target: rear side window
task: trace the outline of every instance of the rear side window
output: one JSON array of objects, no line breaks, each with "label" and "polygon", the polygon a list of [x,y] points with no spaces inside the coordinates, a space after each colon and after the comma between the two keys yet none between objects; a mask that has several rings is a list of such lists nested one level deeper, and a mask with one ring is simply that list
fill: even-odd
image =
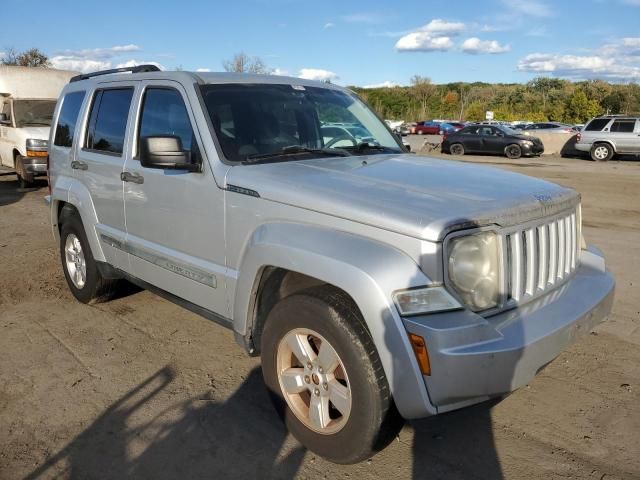
[{"label": "rear side window", "polygon": [[610,129],[611,132],[630,133],[634,131],[635,125],[635,119],[620,119],[614,121]]},{"label": "rear side window", "polygon": [[602,131],[603,128],[609,123],[610,119],[602,118],[597,118],[593,120],[585,127],[585,131]]},{"label": "rear side window", "polygon": [[93,101],[88,128],[86,145],[87,149],[117,154],[122,154],[124,145],[129,110],[134,89],[130,88],[124,88],[97,90]]},{"label": "rear side window", "polygon": [[62,102],[62,107],[58,119],[54,141],[54,145],[65,147],[72,147],[74,138],[74,133],[80,111],[85,95],[85,91],[77,91],[66,94]]}]

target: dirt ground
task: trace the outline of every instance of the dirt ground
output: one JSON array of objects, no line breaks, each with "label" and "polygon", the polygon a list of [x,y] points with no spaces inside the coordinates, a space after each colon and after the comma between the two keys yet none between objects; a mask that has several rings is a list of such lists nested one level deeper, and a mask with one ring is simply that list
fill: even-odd
[{"label": "dirt ground", "polygon": [[231,332],[144,291],[130,294],[112,302],[92,307],[76,303],[67,289],[49,226],[45,184],[33,191],[18,192],[14,175],[0,176],[0,479],[37,478],[109,479],[138,478],[158,479],[233,478],[333,478],[518,479],[544,478],[627,479],[640,477],[640,161],[598,163],[555,157],[512,161],[493,157],[466,157],[462,160],[481,162],[572,186],[583,194],[584,236],[603,250],[617,279],[616,300],[611,317],[550,364],[533,382],[497,404],[483,405],[407,424],[393,443],[370,460],[354,466],[333,465],[304,450],[280,425],[264,391],[257,359],[248,358],[234,342]]}]

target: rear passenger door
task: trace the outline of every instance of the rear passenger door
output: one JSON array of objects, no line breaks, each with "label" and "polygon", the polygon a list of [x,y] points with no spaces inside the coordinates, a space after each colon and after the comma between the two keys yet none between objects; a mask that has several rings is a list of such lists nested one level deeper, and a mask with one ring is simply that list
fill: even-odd
[{"label": "rear passenger door", "polygon": [[132,101],[136,86],[135,82],[115,82],[101,85],[93,92],[85,123],[86,127],[80,142],[81,147],[71,165],[77,178],[86,188],[90,194],[97,218],[96,232],[101,243],[106,260],[113,265],[124,270],[128,270],[128,256],[119,248],[125,242],[126,232],[124,210],[123,183],[120,177],[128,151],[130,118]]},{"label": "rear passenger door", "polygon": [[636,153],[640,152],[640,139],[636,119],[632,118],[620,118],[614,120],[610,128],[610,133],[616,146],[616,153]]}]

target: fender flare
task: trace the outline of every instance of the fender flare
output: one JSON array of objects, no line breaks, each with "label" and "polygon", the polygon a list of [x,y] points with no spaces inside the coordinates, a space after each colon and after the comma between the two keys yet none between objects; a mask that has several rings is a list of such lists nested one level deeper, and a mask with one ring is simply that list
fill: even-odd
[{"label": "fender flare", "polygon": [[436,409],[430,402],[425,383],[417,363],[404,326],[391,297],[394,290],[427,285],[431,282],[410,257],[392,246],[353,234],[315,226],[291,223],[268,223],[257,228],[247,243],[240,263],[235,293],[233,314],[234,328],[237,333],[244,336],[250,333],[252,327],[249,323],[253,315],[253,305],[262,272],[266,267],[278,267],[307,275],[336,286],[351,296],[359,308],[371,334],[379,355],[397,407],[404,418],[417,418],[436,413]]},{"label": "fender flare", "polygon": [[65,202],[75,207],[79,214],[83,223],[94,260],[104,262],[105,259],[101,244],[95,226],[99,223],[90,192],[82,183],[73,178],[64,176],[57,177],[56,183],[51,195],[51,223],[54,228],[54,237],[59,241],[58,218],[57,218],[60,202]]}]

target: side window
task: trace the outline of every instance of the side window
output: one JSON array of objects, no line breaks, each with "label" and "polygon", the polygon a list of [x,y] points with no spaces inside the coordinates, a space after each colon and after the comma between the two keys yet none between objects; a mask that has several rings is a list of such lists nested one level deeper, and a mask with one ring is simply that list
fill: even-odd
[{"label": "side window", "polygon": [[635,119],[620,119],[614,121],[610,129],[611,132],[630,133],[634,132],[635,124]]},{"label": "side window", "polygon": [[66,94],[62,101],[62,107],[58,119],[54,140],[54,145],[65,147],[72,147],[74,138],[74,134],[79,114],[85,95],[85,91],[77,91]]},{"label": "side window", "polygon": [[593,119],[585,128],[585,131],[602,131],[603,128],[609,123],[610,119],[608,118],[595,118],[597,119]]},{"label": "side window", "polygon": [[178,91],[170,88],[147,88],[144,95],[139,133],[139,138],[154,136],[170,135],[179,137],[181,141],[183,150],[190,152],[192,161],[197,160],[198,149],[189,117],[182,97]]},{"label": "side window", "polygon": [[97,90],[94,98],[89,121],[86,145],[87,149],[117,154],[121,155],[123,151],[129,110],[134,89],[130,88],[122,88]]}]

